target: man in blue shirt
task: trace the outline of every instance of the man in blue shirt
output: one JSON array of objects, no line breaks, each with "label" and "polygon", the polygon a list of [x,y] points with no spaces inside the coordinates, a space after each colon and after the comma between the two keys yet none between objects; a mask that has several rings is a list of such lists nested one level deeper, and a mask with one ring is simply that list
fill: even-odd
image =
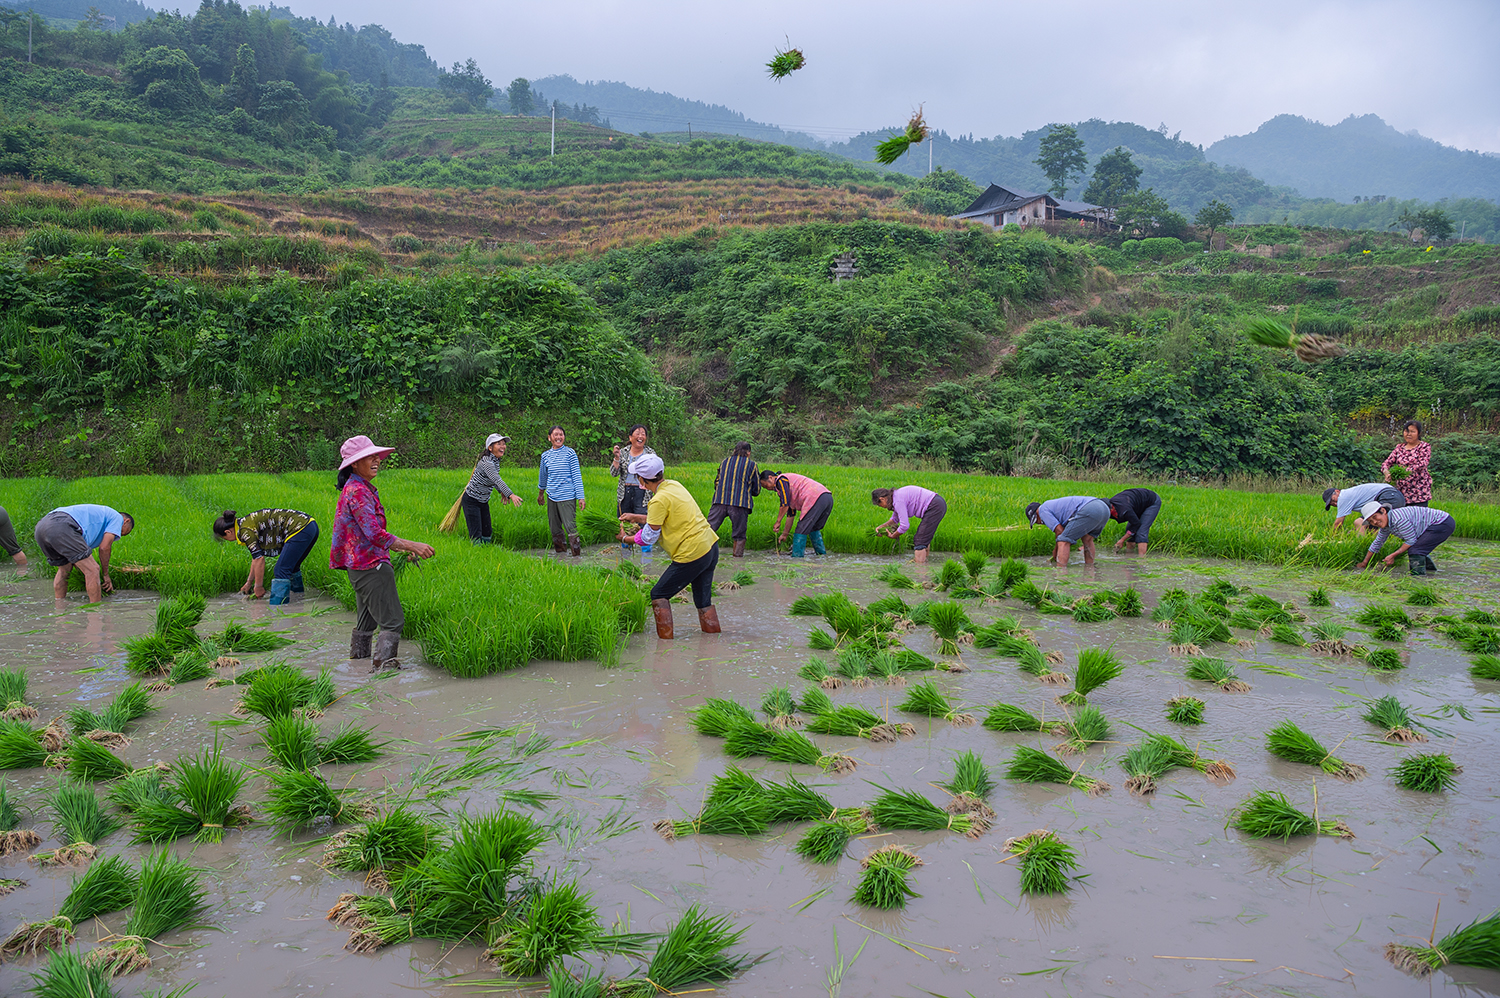
[{"label": "man in blue shirt", "polygon": [[[49,564],[57,569],[54,581],[54,595],[60,600],[66,597],[69,574],[75,566],[83,574],[89,602],[101,602],[103,592],[113,592],[109,571],[113,541],[130,533],[135,521],[131,515],[98,504],[80,504],[54,509],[41,519],[35,529],[34,536]],[[99,558],[96,563],[92,551],[99,550]]]},{"label": "man in blue shirt", "polygon": [[1053,559],[1059,567],[1067,566],[1072,544],[1082,542],[1086,565],[1093,565],[1095,558],[1095,542],[1110,519],[1110,505],[1098,497],[1071,496],[1052,499],[1042,503],[1030,503],[1026,509],[1026,515],[1032,526],[1047,525],[1058,538]]},{"label": "man in blue shirt", "polygon": [[1324,491],[1325,510],[1336,508],[1336,518],[1333,525],[1333,530],[1338,530],[1350,513],[1360,510],[1371,502],[1377,502],[1393,509],[1402,508],[1407,504],[1404,496],[1392,486],[1384,482],[1369,482],[1340,489],[1331,488]]}]

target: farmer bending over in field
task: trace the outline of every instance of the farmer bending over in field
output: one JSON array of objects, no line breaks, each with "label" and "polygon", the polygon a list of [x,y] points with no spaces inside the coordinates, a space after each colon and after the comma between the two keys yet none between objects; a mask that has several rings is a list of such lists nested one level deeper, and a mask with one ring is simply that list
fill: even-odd
[{"label": "farmer bending over in field", "polygon": [[752,446],[751,442],[740,442],[735,447],[731,455],[721,462],[716,476],[710,509],[706,521],[716,533],[726,517],[731,523],[732,557],[744,557],[748,519],[753,509],[753,497],[760,493],[759,471],[757,464],[751,456]]},{"label": "farmer bending over in field", "polygon": [[226,510],[213,522],[214,537],[220,541],[235,541],[249,549],[252,561],[247,581],[239,592],[258,598],[265,595],[265,560],[268,555],[277,559],[270,591],[270,605],[281,605],[289,602],[291,593],[302,593],[304,589],[301,566],[319,537],[319,526],[311,515],[291,509],[265,508],[238,519],[235,510]]},{"label": "farmer bending over in field", "polygon": [[0,506],[0,545],[11,558],[17,567],[24,570],[28,565],[27,557],[22,550],[9,515],[4,508]]},{"label": "farmer bending over in field", "polygon": [[398,538],[386,531],[386,516],[373,480],[383,462],[395,449],[375,445],[366,435],[349,438],[341,445],[341,462],[338,479],[340,491],[331,538],[330,568],[347,571],[356,597],[356,620],[351,640],[350,660],[372,657],[372,639],[378,625],[381,633],[374,649],[371,672],[384,667],[399,669],[398,650],[404,619],[389,554],[390,550],[403,551],[418,559],[432,558],[435,550],[428,544]]},{"label": "farmer bending over in field", "polygon": [[895,538],[909,531],[911,518],[921,520],[913,540],[913,547],[916,564],[927,563],[929,549],[937,529],[947,510],[945,499],[936,493],[917,486],[905,486],[893,490],[884,488],[872,490],[872,503],[878,507],[892,512],[891,519],[876,528],[877,532]]},{"label": "farmer bending over in field", "polygon": [[1338,530],[1350,513],[1361,509],[1373,501],[1393,509],[1407,506],[1406,498],[1394,487],[1383,482],[1369,482],[1342,489],[1329,488],[1322,493],[1326,511],[1336,507],[1337,513],[1332,529]]},{"label": "farmer bending over in field", "polygon": [[1356,567],[1362,570],[1376,556],[1389,536],[1394,533],[1403,543],[1397,550],[1383,559],[1388,567],[1393,567],[1397,558],[1403,554],[1407,554],[1411,576],[1425,576],[1429,571],[1436,572],[1437,567],[1430,556],[1433,550],[1453,534],[1456,524],[1452,516],[1442,511],[1428,507],[1410,506],[1395,508],[1373,501],[1361,510],[1366,523],[1377,528],[1378,532],[1366,554]]},{"label": "farmer bending over in field", "polygon": [[[60,600],[66,597],[69,574],[75,566],[83,574],[89,602],[101,602],[103,593],[114,591],[109,572],[113,541],[130,533],[135,521],[131,515],[98,504],[80,504],[54,509],[41,519],[35,529],[34,536],[49,564],[57,569],[54,581],[54,595]],[[99,558],[97,563],[91,553],[98,548]]]},{"label": "farmer bending over in field", "polygon": [[1148,551],[1149,531],[1161,509],[1162,501],[1160,496],[1152,490],[1138,487],[1124,490],[1108,500],[1111,518],[1126,525],[1126,531],[1115,545],[1115,550],[1120,551],[1125,544],[1133,540],[1136,544],[1137,553],[1144,556]]},{"label": "farmer bending over in field", "polygon": [[[805,476],[791,473],[779,474],[771,470],[763,470],[760,475],[761,488],[777,493],[780,504],[777,519],[773,527],[773,534],[780,533],[780,540],[785,540],[796,520],[791,552],[792,557],[804,557],[807,544],[811,542],[816,554],[827,554],[821,532],[831,513],[833,498],[831,491],[819,483]],[[787,525],[783,531],[783,519]]]},{"label": "farmer bending over in field", "polygon": [[1057,498],[1041,503],[1033,502],[1026,507],[1026,515],[1032,526],[1047,525],[1057,537],[1053,560],[1060,567],[1065,567],[1069,561],[1072,544],[1082,542],[1086,565],[1093,565],[1095,558],[1095,542],[1110,519],[1110,506],[1102,499],[1095,497],[1070,496]]},{"label": "farmer bending over in field", "polygon": [[622,542],[645,546],[653,544],[659,539],[672,561],[650,591],[658,638],[674,639],[674,628],[670,600],[690,584],[702,631],[718,634],[721,629],[712,600],[713,573],[718,561],[718,538],[689,492],[677,481],[664,479],[664,464],[657,455],[647,455],[633,460],[628,469],[650,495],[645,524],[632,536],[622,527],[619,538]]}]

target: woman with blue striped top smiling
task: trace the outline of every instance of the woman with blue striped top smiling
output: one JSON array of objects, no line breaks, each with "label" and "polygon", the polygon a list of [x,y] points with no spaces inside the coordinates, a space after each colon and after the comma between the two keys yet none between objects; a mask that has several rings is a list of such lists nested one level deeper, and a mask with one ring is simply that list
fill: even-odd
[{"label": "woman with blue striped top smiling", "polygon": [[553,426],[549,432],[550,449],[541,454],[537,504],[547,506],[549,527],[556,553],[569,549],[574,557],[581,556],[581,544],[576,521],[576,513],[586,508],[586,503],[579,459],[575,451],[565,445],[565,432],[561,426]]}]

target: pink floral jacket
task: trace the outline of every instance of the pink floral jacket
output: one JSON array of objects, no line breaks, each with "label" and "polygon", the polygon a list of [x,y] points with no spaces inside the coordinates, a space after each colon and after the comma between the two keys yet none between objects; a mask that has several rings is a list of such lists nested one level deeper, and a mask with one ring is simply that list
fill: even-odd
[{"label": "pink floral jacket", "polygon": [[396,538],[386,530],[386,517],[376,489],[371,483],[352,474],[341,492],[332,529],[330,567],[339,570],[368,570],[390,560],[388,550]]},{"label": "pink floral jacket", "polygon": [[1431,444],[1425,441],[1420,441],[1415,445],[1398,444],[1382,465],[1382,472],[1387,473],[1392,465],[1399,464],[1406,468],[1409,473],[1407,477],[1393,484],[1409,503],[1428,502],[1432,497],[1432,481],[1429,471],[1429,464],[1431,456]]}]

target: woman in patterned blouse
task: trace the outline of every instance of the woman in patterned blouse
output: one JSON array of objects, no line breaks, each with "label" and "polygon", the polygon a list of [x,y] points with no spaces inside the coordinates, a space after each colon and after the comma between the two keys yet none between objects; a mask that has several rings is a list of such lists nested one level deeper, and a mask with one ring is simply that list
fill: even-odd
[{"label": "woman in patterned blouse", "polygon": [[511,491],[499,475],[499,461],[506,452],[509,437],[498,433],[489,436],[461,499],[461,506],[471,541],[475,544],[488,544],[493,542],[490,506],[490,498],[493,491],[499,491],[503,499],[521,507],[522,499]]},{"label": "woman in patterned blouse", "polygon": [[[1382,465],[1384,480],[1394,485],[1406,499],[1407,506],[1426,506],[1432,498],[1432,481],[1429,469],[1431,454],[1431,445],[1421,439],[1424,427],[1418,420],[1406,421],[1403,432],[1403,442],[1395,447]],[[1395,465],[1401,465],[1408,474],[1392,481],[1391,468]]]},{"label": "woman in patterned blouse", "polygon": [[214,536],[221,541],[235,541],[249,549],[253,561],[247,579],[240,592],[257,598],[266,595],[264,583],[266,557],[274,555],[277,559],[270,591],[270,603],[277,606],[288,602],[292,592],[301,593],[304,589],[301,565],[319,537],[319,526],[313,517],[301,511],[267,507],[239,518],[234,510],[225,510],[213,525]]}]

